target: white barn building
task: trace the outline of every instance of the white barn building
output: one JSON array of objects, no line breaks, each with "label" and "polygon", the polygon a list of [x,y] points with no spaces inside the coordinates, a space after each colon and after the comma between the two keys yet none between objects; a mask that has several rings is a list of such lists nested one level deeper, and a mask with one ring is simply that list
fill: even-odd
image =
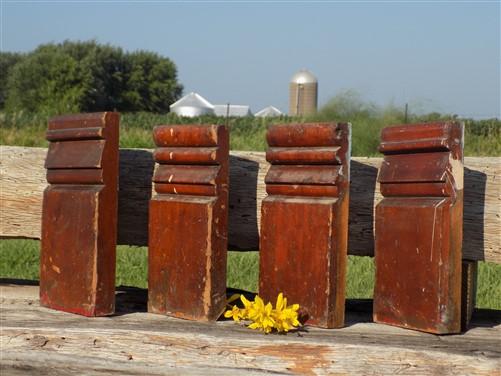
[{"label": "white barn building", "polygon": [[240,117],[253,116],[249,105],[242,105],[222,104],[220,105],[214,105],[214,111],[216,116],[226,117],[227,115],[231,117]]},{"label": "white barn building", "polygon": [[242,105],[224,104],[214,105],[199,94],[195,92],[191,92],[180,99],[171,105],[170,106],[170,111],[175,113],[180,116],[189,117],[195,117],[205,115],[214,115],[224,117],[228,115],[231,117],[240,117],[253,116],[249,105]]},{"label": "white barn building", "polygon": [[283,115],[283,111],[282,113],[280,110],[273,106],[269,106],[265,108],[264,108],[256,113],[254,116],[259,117],[277,117]]},{"label": "white barn building", "polygon": [[189,117],[195,117],[205,115],[214,115],[214,106],[207,100],[197,93],[191,92],[180,99],[171,105],[170,106],[170,110],[180,116]]}]

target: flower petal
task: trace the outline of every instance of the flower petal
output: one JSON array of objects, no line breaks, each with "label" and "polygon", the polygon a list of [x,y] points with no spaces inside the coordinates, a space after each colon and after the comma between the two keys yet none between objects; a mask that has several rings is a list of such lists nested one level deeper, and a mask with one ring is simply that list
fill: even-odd
[{"label": "flower petal", "polygon": [[227,303],[228,305],[233,302],[237,300],[241,297],[241,294],[233,294],[227,301]]},{"label": "flower petal", "polygon": [[246,298],[243,294],[241,296],[240,294],[240,298],[245,307],[246,308],[247,308],[251,307],[252,303],[248,300]]},{"label": "flower petal", "polygon": [[283,309],[283,294],[282,292],[278,294],[276,305],[276,309],[279,311]]}]

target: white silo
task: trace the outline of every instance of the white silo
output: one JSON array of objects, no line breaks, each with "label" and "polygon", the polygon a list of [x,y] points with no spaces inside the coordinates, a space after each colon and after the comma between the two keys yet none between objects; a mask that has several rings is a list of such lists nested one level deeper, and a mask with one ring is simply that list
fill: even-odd
[{"label": "white silo", "polygon": [[297,116],[308,115],[317,112],[318,88],[318,82],[316,77],[309,71],[304,68],[293,75],[290,81],[289,90],[290,95],[289,102],[289,115],[294,116],[299,115]]}]

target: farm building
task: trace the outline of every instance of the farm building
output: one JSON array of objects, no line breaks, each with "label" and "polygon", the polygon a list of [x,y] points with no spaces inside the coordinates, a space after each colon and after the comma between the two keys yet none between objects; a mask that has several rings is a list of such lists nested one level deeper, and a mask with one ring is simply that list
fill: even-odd
[{"label": "farm building", "polygon": [[223,116],[238,117],[253,116],[249,105],[244,105],[220,104],[222,105],[214,105],[214,111],[217,116]]},{"label": "farm building", "polygon": [[205,115],[228,116],[238,117],[253,116],[249,105],[235,105],[229,104],[213,105],[206,99],[196,92],[191,92],[174,103],[170,106],[170,110],[180,116],[189,117],[193,117]]},{"label": "farm building", "polygon": [[254,115],[257,117],[275,117],[283,115],[283,114],[280,110],[273,106],[268,106],[259,111]]},{"label": "farm building", "polygon": [[180,116],[190,117],[194,117],[204,115],[214,115],[214,106],[207,100],[197,93],[191,92],[174,103],[170,106],[170,110]]}]

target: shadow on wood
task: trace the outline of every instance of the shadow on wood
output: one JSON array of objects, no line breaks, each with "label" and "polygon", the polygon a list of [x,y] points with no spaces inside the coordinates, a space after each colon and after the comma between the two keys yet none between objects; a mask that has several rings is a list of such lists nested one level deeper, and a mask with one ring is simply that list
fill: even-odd
[{"label": "shadow on wood", "polygon": [[[230,250],[240,250],[244,251],[251,250],[257,250],[259,242],[259,227],[257,215],[257,195],[259,164],[255,161],[232,155],[230,155],[229,164],[229,192],[228,245]],[[243,212],[236,209],[243,205],[250,209]]]},{"label": "shadow on wood", "polygon": [[463,233],[467,233],[469,236],[463,236],[463,259],[474,259],[464,255],[464,249],[476,249],[482,254],[476,254],[474,261],[485,260],[484,237],[485,194],[487,177],[485,173],[465,167],[464,174],[464,189],[463,228]]},{"label": "shadow on wood", "polygon": [[[128,286],[116,286],[116,308],[114,316],[122,316],[135,313],[147,313],[147,289]],[[356,324],[372,322],[372,311],[373,299],[346,299],[346,308],[345,327],[347,328]],[[501,310],[477,308],[474,311],[470,329],[478,327],[487,328],[493,328],[501,325]],[[38,286],[40,281],[34,280],[28,280],[9,278],[0,278],[0,286],[13,288],[18,287],[20,293],[22,290],[22,286]],[[239,289],[227,288],[226,294],[228,298],[235,294],[244,294],[248,300],[254,300],[255,293]],[[185,321],[180,320],[181,323]]]},{"label": "shadow on wood", "polygon": [[118,244],[143,246],[148,244],[148,212],[149,204],[152,194],[152,178],[155,164],[153,158],[152,152],[148,150],[134,149],[121,149],[120,154],[119,181],[118,222]]},{"label": "shadow on wood", "polygon": [[[378,169],[368,164],[361,163],[352,159],[351,162],[351,176],[353,177],[350,182],[350,210],[349,223],[348,252],[352,255],[368,255],[373,256],[374,252],[374,215],[375,195],[379,190],[376,185]],[[356,233],[358,236],[351,236]],[[356,216],[351,214],[356,212]]]}]

